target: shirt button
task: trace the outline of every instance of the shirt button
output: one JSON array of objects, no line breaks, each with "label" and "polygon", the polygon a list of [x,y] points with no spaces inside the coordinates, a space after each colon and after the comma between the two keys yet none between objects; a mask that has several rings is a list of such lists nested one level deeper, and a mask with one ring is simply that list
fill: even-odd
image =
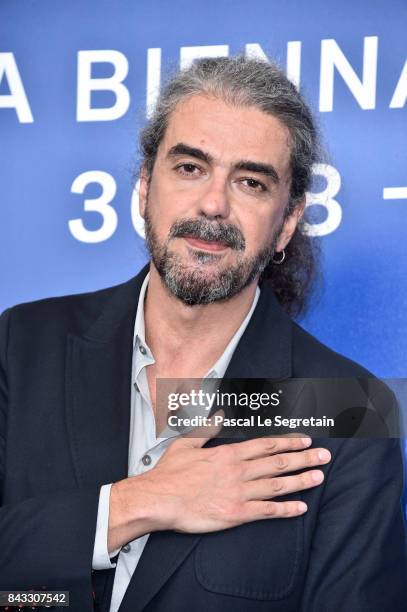
[{"label": "shirt button", "polygon": [[150,465],[152,461],[151,456],[147,454],[142,457],[142,463],[146,466]]},{"label": "shirt button", "polygon": [[145,355],[147,351],[146,352],[146,348],[142,345],[141,346],[140,344],[139,349],[141,353],[141,354]]},{"label": "shirt button", "polygon": [[131,548],[131,545],[129,544],[125,544],[127,545],[124,545],[121,549],[122,552],[126,553],[130,552]]}]

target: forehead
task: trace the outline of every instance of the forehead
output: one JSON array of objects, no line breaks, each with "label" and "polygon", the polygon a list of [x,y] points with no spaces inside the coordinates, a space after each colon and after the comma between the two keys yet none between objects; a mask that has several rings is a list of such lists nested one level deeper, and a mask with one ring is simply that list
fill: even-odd
[{"label": "forehead", "polygon": [[180,102],[171,114],[164,138],[160,146],[159,154],[165,156],[166,152],[176,144],[181,142],[208,152],[217,162],[223,165],[228,165],[243,159],[253,161],[273,164],[281,176],[288,175],[290,157],[289,132],[287,127],[278,119],[252,106],[248,107],[236,106],[227,103],[220,99],[203,95],[194,95]]}]

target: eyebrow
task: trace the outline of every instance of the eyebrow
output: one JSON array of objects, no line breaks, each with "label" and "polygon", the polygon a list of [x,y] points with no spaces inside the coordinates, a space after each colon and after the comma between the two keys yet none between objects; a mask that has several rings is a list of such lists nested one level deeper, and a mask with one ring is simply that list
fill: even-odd
[{"label": "eyebrow", "polygon": [[[270,164],[248,160],[240,160],[233,165],[233,168],[237,170],[244,170],[255,173],[264,175],[270,178],[274,184],[279,184],[280,178],[274,167]],[[184,155],[193,157],[201,160],[209,164],[211,164],[214,160],[213,156],[206,152],[198,148],[182,143],[178,143],[169,150],[166,157],[175,157]]]},{"label": "eyebrow", "polygon": [[234,167],[239,170],[246,170],[250,172],[261,174],[271,178],[272,182],[276,184],[280,183],[280,179],[278,174],[274,167],[270,164],[261,163],[248,160],[244,160],[237,162]]},{"label": "eyebrow", "polygon": [[213,158],[210,154],[205,152],[198,148],[193,147],[183,143],[178,143],[169,150],[167,156],[170,157],[183,156],[181,155],[191,156],[211,164],[213,162]]}]

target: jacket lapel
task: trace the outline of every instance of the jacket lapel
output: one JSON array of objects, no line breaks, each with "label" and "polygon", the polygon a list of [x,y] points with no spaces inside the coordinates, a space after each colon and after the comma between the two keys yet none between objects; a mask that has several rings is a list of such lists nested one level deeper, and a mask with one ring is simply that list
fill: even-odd
[{"label": "jacket lapel", "polygon": [[[252,317],[234,353],[225,375],[226,378],[269,378],[284,379],[291,376],[291,340],[292,322],[279,305],[270,286],[262,285],[260,298]],[[203,535],[183,534],[167,531],[151,534],[119,608],[119,612],[141,612],[191,552]]]},{"label": "jacket lapel", "polygon": [[146,267],[139,275],[128,282],[115,288],[102,313],[88,330],[81,336],[69,335],[67,339],[66,383],[66,420],[76,478],[79,486],[84,486],[109,483],[128,476],[128,459],[132,351],[134,323],[140,289],[147,271]]},{"label": "jacket lapel", "polygon": [[292,322],[290,318],[283,310],[279,304],[272,290],[270,283],[261,284],[261,293],[258,303],[246,329],[233,355],[225,374],[225,378],[261,378],[284,379],[292,376]]}]

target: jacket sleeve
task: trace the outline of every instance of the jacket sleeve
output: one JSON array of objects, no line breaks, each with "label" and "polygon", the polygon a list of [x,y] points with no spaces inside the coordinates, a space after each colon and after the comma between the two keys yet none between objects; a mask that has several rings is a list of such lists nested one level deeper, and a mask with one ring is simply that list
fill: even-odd
[{"label": "jacket sleeve", "polygon": [[310,560],[305,585],[301,610],[305,612],[320,612],[324,610],[351,610],[355,612],[381,612],[386,609],[395,612],[404,612],[407,608],[407,561],[405,529],[401,499],[403,487],[403,463],[399,439],[349,439],[344,441],[333,460],[334,464],[328,476],[317,519],[311,547]]},{"label": "jacket sleeve", "polygon": [[[99,495],[99,487],[93,487],[67,490],[54,495],[27,498],[17,503],[3,504],[3,487],[6,475],[8,388],[7,377],[7,345],[10,310],[4,312],[0,318],[0,590],[27,590],[31,589],[62,590],[70,592],[70,611],[75,612],[89,612],[93,610],[92,579],[92,556],[95,534]],[[13,478],[12,474],[7,474],[7,478]]]}]

